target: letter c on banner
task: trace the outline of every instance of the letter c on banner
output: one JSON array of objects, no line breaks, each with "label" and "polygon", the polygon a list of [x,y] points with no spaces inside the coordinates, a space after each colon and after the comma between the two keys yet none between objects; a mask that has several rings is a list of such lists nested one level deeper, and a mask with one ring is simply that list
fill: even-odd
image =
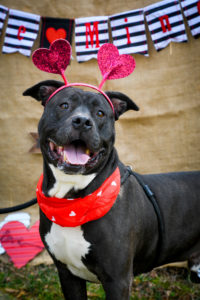
[{"label": "letter c on banner", "polygon": [[25,37],[19,35],[22,33],[25,33],[26,32],[26,28],[24,26],[20,26],[18,30],[18,32],[17,36],[18,40],[21,40]]}]

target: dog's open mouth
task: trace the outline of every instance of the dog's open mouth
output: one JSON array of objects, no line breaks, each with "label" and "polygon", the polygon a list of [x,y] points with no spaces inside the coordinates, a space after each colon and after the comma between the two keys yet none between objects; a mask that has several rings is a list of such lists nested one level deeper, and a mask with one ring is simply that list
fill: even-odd
[{"label": "dog's open mouth", "polygon": [[71,165],[76,165],[83,166],[95,160],[95,159],[98,155],[98,153],[93,153],[86,145],[83,141],[79,140],[73,141],[72,143],[62,146],[57,144],[51,140],[49,140],[49,144],[50,154],[53,159],[59,161],[59,163],[65,163]]}]

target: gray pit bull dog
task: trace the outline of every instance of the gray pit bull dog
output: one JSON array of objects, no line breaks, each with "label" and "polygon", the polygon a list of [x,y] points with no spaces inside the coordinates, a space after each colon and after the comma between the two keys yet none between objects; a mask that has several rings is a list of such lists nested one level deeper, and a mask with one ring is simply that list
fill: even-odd
[{"label": "gray pit bull dog", "polygon": [[[45,104],[50,95],[64,83],[56,81],[43,81],[25,91],[24,96],[31,96],[42,103],[46,107],[39,123],[39,139],[44,162],[44,171],[39,198],[40,210],[40,232],[43,243],[57,267],[63,292],[66,300],[87,300],[86,281],[101,282],[105,291],[107,300],[129,300],[133,275],[149,271],[158,266],[173,262],[190,260],[192,269],[196,276],[197,281],[200,281],[200,255],[193,257],[200,249],[200,172],[187,172],[146,175],[133,174],[119,159],[114,145],[115,137],[114,124],[121,114],[129,110],[138,110],[137,105],[124,94],[117,92],[106,92],[113,104],[116,116],[102,94],[71,87],[64,88],[54,95],[49,102]],[[147,189],[153,191],[157,205],[152,204],[147,195],[141,182],[145,183]],[[107,179],[111,180],[110,188],[106,188]],[[70,226],[63,224],[70,224],[71,219],[77,221]],[[112,186],[114,195],[108,193]],[[88,217],[92,208],[92,218]],[[109,206],[108,211],[103,208]]]}]

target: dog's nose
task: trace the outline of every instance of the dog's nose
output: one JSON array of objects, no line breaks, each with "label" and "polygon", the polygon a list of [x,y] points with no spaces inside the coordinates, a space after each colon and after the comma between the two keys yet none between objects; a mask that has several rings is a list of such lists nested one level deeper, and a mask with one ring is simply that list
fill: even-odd
[{"label": "dog's nose", "polygon": [[84,131],[91,129],[92,127],[92,123],[90,119],[86,117],[82,116],[74,116],[72,120],[72,124],[75,129],[86,130]]}]

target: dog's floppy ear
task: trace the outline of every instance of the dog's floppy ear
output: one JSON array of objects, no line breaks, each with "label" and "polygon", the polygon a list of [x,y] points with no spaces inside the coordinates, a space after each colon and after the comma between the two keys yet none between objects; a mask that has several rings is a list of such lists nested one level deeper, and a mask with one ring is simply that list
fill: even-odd
[{"label": "dog's floppy ear", "polygon": [[125,112],[129,110],[133,110],[138,111],[139,109],[139,108],[129,97],[122,93],[118,92],[111,91],[107,91],[106,93],[112,102],[115,110],[115,120],[118,120],[120,116],[121,115]]},{"label": "dog's floppy ear", "polygon": [[42,81],[35,85],[24,91],[23,95],[26,96],[30,96],[36,99],[36,100],[41,101],[43,106],[45,106],[45,104],[50,95],[57,89],[62,86],[64,85],[64,83],[59,81],[51,80],[45,80],[47,81]]}]

